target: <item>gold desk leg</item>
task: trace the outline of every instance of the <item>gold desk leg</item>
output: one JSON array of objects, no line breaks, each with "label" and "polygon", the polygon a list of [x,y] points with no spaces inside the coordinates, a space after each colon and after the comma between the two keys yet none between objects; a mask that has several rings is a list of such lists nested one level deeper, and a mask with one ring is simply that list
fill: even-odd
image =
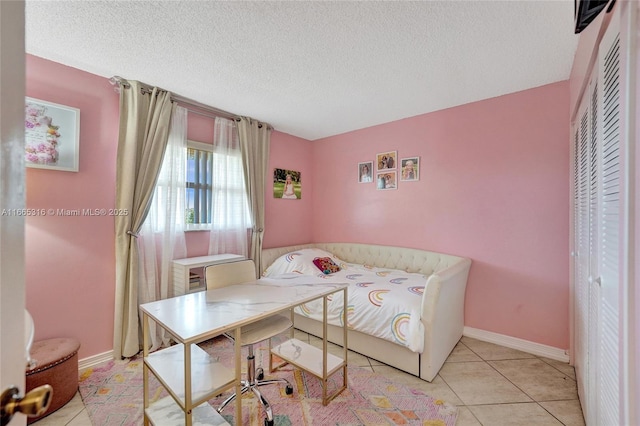
[{"label": "gold desk leg", "polygon": [[[149,354],[148,352],[149,344],[149,319],[147,314],[143,312],[143,395],[144,411],[149,407],[149,387],[148,383],[149,379],[149,373],[148,368],[144,360]],[[143,412],[144,426],[149,426],[149,421],[146,415],[146,412]]]},{"label": "gold desk leg", "polygon": [[[343,365],[342,369],[343,373],[343,385],[330,395],[327,395],[326,389],[328,380],[326,376],[326,338],[323,344],[323,377],[323,406],[326,406],[332,400],[348,387],[348,380],[347,361],[348,357],[347,340],[348,329],[347,318],[347,305],[348,299],[347,290],[346,287],[343,291],[343,304],[344,308],[342,313],[343,317]],[[324,304],[323,331],[325,337],[327,332],[326,311],[326,298],[325,296]]]},{"label": "gold desk leg", "polygon": [[343,307],[344,305],[343,314],[343,356],[344,356],[343,360],[344,364],[343,369],[343,389],[346,389],[348,386],[347,367],[348,361],[348,321],[347,309],[348,299],[347,286],[343,290]]},{"label": "gold desk leg", "polygon": [[325,406],[329,403],[327,396],[327,357],[328,345],[327,336],[328,332],[327,321],[328,321],[327,314],[327,296],[323,296],[323,301],[323,363],[322,375],[323,395],[323,406]]},{"label": "gold desk leg", "polygon": [[[284,366],[289,364],[286,360],[274,366],[273,359],[274,355],[272,352],[272,340],[270,337],[269,342],[268,351],[269,357],[269,373],[272,373],[277,370]],[[289,339],[294,339],[294,325],[288,330]],[[294,308],[290,308],[289,313],[291,322],[294,324]]]},{"label": "gold desk leg", "polygon": [[185,400],[185,426],[192,426],[192,417],[193,405],[192,396],[191,373],[191,344],[185,342],[184,347],[184,366]]},{"label": "gold desk leg", "polygon": [[241,368],[241,327],[236,327],[234,336],[237,337],[234,339],[235,355],[235,364],[236,382],[235,391],[236,395],[235,402],[236,403],[235,408],[235,425],[238,426],[242,425],[242,406],[241,381],[242,377]]}]

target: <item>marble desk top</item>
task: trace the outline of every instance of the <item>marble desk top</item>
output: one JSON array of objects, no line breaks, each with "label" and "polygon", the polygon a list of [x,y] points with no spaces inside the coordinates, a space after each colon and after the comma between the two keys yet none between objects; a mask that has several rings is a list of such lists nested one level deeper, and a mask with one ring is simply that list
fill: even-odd
[{"label": "marble desk top", "polygon": [[194,293],[140,305],[140,309],[158,322],[178,339],[180,343],[197,343],[207,338],[212,337],[272,315],[303,303],[346,289],[347,283],[332,283],[307,277],[300,279],[262,279],[247,283]]}]

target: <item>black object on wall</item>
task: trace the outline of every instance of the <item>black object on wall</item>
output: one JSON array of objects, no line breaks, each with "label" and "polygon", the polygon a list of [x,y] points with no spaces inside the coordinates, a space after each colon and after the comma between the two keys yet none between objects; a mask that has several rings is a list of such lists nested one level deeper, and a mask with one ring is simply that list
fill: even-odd
[{"label": "black object on wall", "polygon": [[[609,2],[609,0],[575,0],[575,11],[574,15],[575,19],[575,33],[578,34],[588,26]],[[612,0],[607,12],[609,12],[616,0]]]}]

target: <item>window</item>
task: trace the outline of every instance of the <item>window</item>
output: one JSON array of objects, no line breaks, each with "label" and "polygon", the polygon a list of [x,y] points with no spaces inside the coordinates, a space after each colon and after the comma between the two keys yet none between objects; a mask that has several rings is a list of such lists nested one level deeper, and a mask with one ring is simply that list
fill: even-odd
[{"label": "window", "polygon": [[186,204],[185,221],[187,230],[220,230],[245,229],[251,226],[248,222],[249,212],[246,193],[241,155],[239,149],[229,149],[217,148],[212,145],[188,141],[187,153],[186,182]]},{"label": "window", "polygon": [[198,229],[202,225],[211,224],[212,175],[213,163],[213,146],[193,142],[189,140],[187,151],[186,184],[186,207],[185,218],[188,229]]}]

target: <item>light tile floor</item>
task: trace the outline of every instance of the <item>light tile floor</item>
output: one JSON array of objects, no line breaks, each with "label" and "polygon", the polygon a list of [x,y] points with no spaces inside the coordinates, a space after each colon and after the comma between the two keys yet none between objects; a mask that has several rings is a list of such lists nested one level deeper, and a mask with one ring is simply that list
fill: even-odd
[{"label": "light tile floor", "polygon": [[[568,364],[469,338],[464,336],[450,355],[437,377],[430,383],[364,356],[350,351],[348,360],[351,365],[369,369],[458,406],[459,410],[457,426],[490,425],[494,426],[549,425],[585,426],[578,398],[574,369]],[[56,412],[33,424],[39,426],[87,426],[91,423],[78,393],[71,402]],[[317,346],[321,345],[321,339],[296,331],[296,337]],[[340,354],[341,348],[330,344],[330,351]]]}]

